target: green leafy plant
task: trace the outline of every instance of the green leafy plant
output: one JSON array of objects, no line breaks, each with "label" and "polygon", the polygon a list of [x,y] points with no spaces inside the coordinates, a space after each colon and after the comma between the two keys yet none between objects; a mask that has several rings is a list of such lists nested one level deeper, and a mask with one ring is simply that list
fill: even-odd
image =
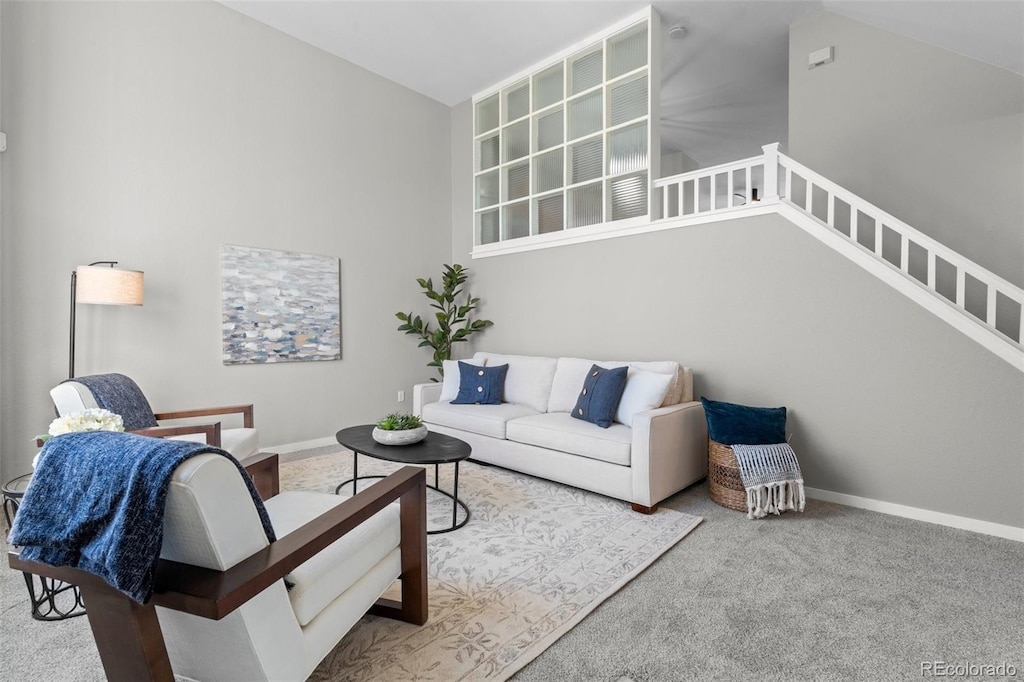
[{"label": "green leafy plant", "polygon": [[382,418],[376,423],[376,427],[385,431],[396,431],[414,429],[422,426],[422,421],[421,417],[417,415],[397,413],[391,413]]},{"label": "green leafy plant", "polygon": [[471,315],[480,300],[466,293],[461,304],[458,298],[463,295],[463,286],[468,278],[468,270],[459,264],[451,265],[445,264],[442,276],[442,287],[440,291],[435,290],[431,279],[417,278],[418,283],[436,311],[434,315],[437,327],[432,329],[430,320],[425,322],[420,316],[398,311],[395,316],[403,323],[396,329],[407,334],[417,336],[421,339],[419,346],[433,348],[433,359],[427,365],[436,368],[443,378],[443,361],[451,359],[452,344],[466,341],[472,335],[494,324],[489,320],[472,320]]}]

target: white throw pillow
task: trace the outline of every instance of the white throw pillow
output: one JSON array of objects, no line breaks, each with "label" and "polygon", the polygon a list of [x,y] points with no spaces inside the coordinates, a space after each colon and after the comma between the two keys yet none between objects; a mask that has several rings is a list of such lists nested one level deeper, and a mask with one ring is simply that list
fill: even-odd
[{"label": "white throw pillow", "polygon": [[651,372],[630,369],[625,387],[615,415],[615,421],[631,427],[633,419],[637,413],[654,409],[661,406],[669,390],[673,377],[669,374]]},{"label": "white throw pillow", "polygon": [[[444,374],[441,393],[439,401],[444,402],[449,402],[457,397],[461,382],[460,380],[461,374],[458,365],[459,360],[445,360],[442,362]],[[486,359],[466,359],[460,361],[475,366],[486,366]]]},{"label": "white throw pillow", "polygon": [[628,364],[630,368],[639,371],[647,371],[662,374],[669,374],[672,378],[668,391],[661,405],[666,406],[678,404],[682,399],[684,392],[684,381],[680,364],[674,361],[631,361],[623,364]]},{"label": "white throw pillow", "polygon": [[488,366],[494,367],[503,364],[509,364],[505,380],[503,402],[525,405],[539,412],[544,412],[547,408],[556,366],[556,359],[538,356],[509,355],[481,352],[477,352],[473,358],[479,360],[486,360]]},{"label": "white throw pillow", "polygon": [[571,412],[575,407],[588,372],[594,364],[610,369],[623,366],[628,363],[612,363],[576,358],[563,357],[558,358],[547,409],[548,412]]}]

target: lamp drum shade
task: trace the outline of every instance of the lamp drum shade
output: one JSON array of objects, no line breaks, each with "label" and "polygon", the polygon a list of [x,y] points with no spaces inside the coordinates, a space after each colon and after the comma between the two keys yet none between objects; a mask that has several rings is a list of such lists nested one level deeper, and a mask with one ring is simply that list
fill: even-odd
[{"label": "lamp drum shade", "polygon": [[77,280],[75,299],[77,303],[112,305],[142,305],[144,293],[144,273],[140,271],[118,269],[106,266],[78,266],[76,270]]}]

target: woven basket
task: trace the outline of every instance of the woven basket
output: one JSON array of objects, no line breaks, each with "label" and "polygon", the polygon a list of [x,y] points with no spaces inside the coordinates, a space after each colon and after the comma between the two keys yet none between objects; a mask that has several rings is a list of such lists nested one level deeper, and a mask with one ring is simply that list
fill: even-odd
[{"label": "woven basket", "polygon": [[724,507],[743,512],[747,512],[747,495],[741,479],[737,461],[734,453],[731,447],[709,439],[709,471],[708,476],[710,496],[713,501]]}]

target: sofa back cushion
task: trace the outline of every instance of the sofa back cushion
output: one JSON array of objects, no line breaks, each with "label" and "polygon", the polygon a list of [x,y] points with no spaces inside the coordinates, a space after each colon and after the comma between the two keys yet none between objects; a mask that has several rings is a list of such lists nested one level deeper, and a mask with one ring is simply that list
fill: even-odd
[{"label": "sofa back cushion", "polygon": [[668,390],[660,406],[674,405],[684,400],[692,400],[692,389],[687,389],[689,375],[677,362],[669,361],[641,362],[609,361],[595,361],[577,358],[559,358],[556,371],[552,383],[551,395],[547,407],[547,412],[570,412],[574,407],[590,367],[594,364],[607,368],[626,366],[630,367],[630,375],[637,371],[643,371],[670,375],[671,379]]},{"label": "sofa back cushion", "polygon": [[[476,352],[473,357],[478,361],[485,360],[487,366],[509,364],[504,387],[504,401],[524,405],[540,412],[546,412],[552,388],[552,382],[556,368],[556,358],[534,356],[507,355],[483,352]],[[569,409],[575,404],[575,399],[582,382],[582,376],[580,382]]]}]

